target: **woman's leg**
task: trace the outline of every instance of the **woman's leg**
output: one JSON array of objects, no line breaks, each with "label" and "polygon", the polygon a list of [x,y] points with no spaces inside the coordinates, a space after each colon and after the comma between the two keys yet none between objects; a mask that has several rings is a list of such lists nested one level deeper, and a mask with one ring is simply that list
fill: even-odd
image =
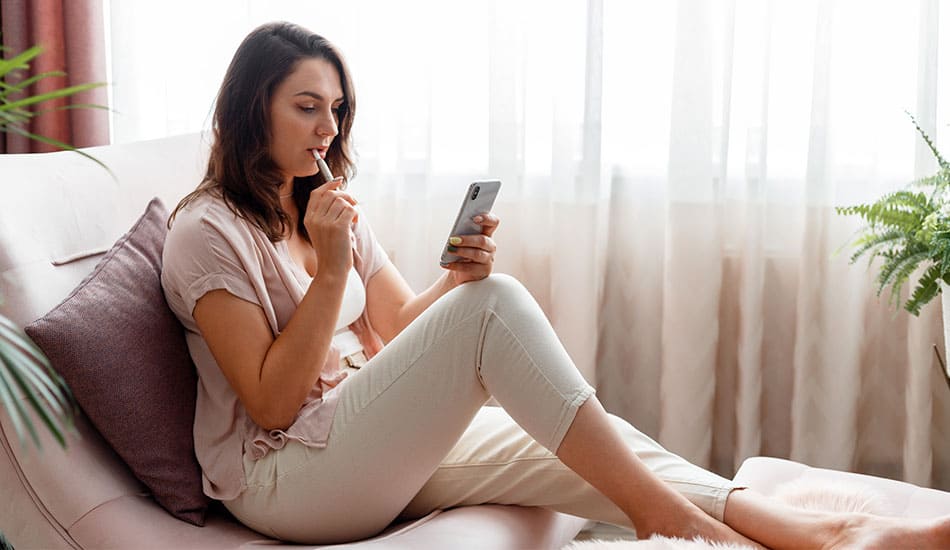
[{"label": "woman's leg", "polygon": [[[610,426],[609,417],[597,399],[591,399],[578,412],[557,453],[558,458],[610,499],[630,518],[640,538],[647,538],[654,534],[687,538],[701,536],[710,540],[752,543],[722,523],[727,499],[736,487],[730,482],[700,468],[669,452],[630,426],[625,431],[622,426]],[[623,436],[635,431],[641,437]]]},{"label": "woman's leg", "polygon": [[245,524],[279,538],[301,542],[324,543],[354,540],[376,534],[398,516],[448,453],[492,392],[505,403],[534,437],[549,446],[559,444],[581,404],[594,392],[576,370],[528,293],[510,277],[494,276],[483,281],[460,286],[435,303],[359,371],[340,386],[340,399],[326,449],[314,449],[293,441],[259,461],[244,463],[248,489],[225,505]]},{"label": "woman's leg", "polygon": [[[485,503],[510,504],[542,507],[603,522],[634,528],[630,518],[610,499],[567,466],[553,453],[536,442],[500,407],[482,407],[466,431],[402,514],[406,518],[421,517],[436,509]],[[704,470],[665,450],[660,445],[619,417],[606,415],[613,431],[620,435],[624,445],[623,453],[633,450],[649,471],[675,490],[677,497],[688,501],[687,505],[714,517],[722,517],[726,499],[733,486],[730,481]],[[611,456],[605,470],[617,467],[615,457]],[[637,507],[646,508],[641,501]]]},{"label": "woman's leg", "polygon": [[950,517],[926,520],[913,518],[889,518],[864,514],[838,514],[808,511],[786,505],[752,491],[737,491],[731,494],[726,506],[725,521],[736,530],[770,547],[778,549],[809,549],[852,548],[889,550],[897,548],[918,549],[950,549]]}]

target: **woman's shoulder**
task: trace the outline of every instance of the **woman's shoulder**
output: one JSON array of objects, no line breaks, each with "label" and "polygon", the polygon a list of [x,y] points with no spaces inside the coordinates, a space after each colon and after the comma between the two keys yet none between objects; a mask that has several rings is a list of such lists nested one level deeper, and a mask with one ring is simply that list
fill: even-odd
[{"label": "woman's shoulder", "polygon": [[207,190],[195,196],[177,210],[171,224],[166,240],[165,247],[180,251],[197,251],[210,247],[219,247],[221,242],[236,243],[242,243],[253,240],[249,234],[251,228],[227,203],[221,195],[213,190]]},{"label": "woman's shoulder", "polygon": [[222,233],[227,234],[242,234],[249,231],[248,224],[244,223],[244,219],[230,206],[220,193],[213,190],[207,190],[195,196],[189,201],[178,209],[171,223],[169,236],[180,234]]},{"label": "woman's shoulder", "polygon": [[176,211],[171,227],[174,231],[177,226],[188,226],[203,222],[220,220],[231,221],[237,217],[231,210],[219,192],[209,189],[192,196],[183,204]]}]

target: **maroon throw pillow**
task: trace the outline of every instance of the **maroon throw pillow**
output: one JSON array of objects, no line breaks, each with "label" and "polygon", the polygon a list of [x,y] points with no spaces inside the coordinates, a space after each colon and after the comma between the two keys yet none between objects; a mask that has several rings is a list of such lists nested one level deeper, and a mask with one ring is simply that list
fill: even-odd
[{"label": "maroon throw pillow", "polygon": [[128,233],[118,240],[96,267],[60,305],[25,329],[65,380],[90,421],[149,490],[157,502],[176,517],[196,525],[203,525],[209,499],[203,494],[200,469],[195,456],[192,430],[195,410],[197,375],[186,346],[183,328],[166,303],[160,282],[162,251],[167,231],[167,211],[156,197]]}]

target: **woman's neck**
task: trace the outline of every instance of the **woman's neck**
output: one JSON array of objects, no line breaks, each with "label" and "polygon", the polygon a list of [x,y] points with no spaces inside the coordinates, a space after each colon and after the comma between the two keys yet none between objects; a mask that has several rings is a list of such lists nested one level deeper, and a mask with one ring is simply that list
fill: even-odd
[{"label": "woman's neck", "polygon": [[293,198],[291,192],[289,195],[282,193],[279,200],[281,208],[289,218],[289,226],[285,232],[284,238],[288,239],[293,236],[296,231],[296,227],[298,223],[298,215],[299,215],[296,203]]},{"label": "woman's neck", "polygon": [[292,181],[288,183],[286,182],[280,186],[278,190],[279,196],[281,200],[292,197],[294,189],[293,183]]}]

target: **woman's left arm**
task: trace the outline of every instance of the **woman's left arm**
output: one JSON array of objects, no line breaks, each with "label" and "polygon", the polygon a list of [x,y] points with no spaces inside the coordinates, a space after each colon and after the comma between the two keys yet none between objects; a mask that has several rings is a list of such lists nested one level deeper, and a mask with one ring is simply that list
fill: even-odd
[{"label": "woman's left arm", "polygon": [[389,263],[370,278],[367,285],[367,308],[371,323],[385,342],[389,342],[420,314],[440,297],[460,284],[485,278],[492,273],[496,245],[491,237],[500,222],[493,214],[483,214],[472,219],[482,227],[482,233],[477,235],[457,236],[458,241],[450,243],[452,253],[464,259],[443,267],[447,270],[434,284],[420,294],[416,295],[394,265]]}]

